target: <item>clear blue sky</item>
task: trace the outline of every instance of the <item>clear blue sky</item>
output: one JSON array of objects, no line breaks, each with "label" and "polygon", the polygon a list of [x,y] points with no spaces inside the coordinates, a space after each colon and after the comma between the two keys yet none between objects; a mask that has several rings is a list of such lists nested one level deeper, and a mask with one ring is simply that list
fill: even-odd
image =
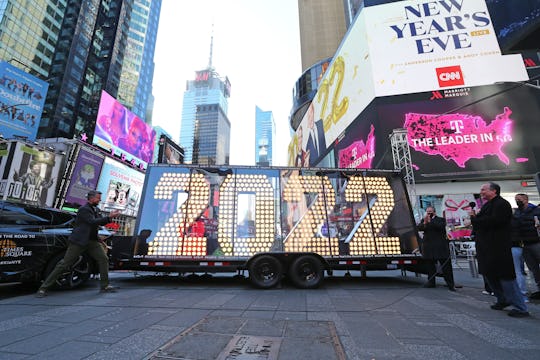
[{"label": "clear blue sky", "polygon": [[186,81],[194,79],[194,72],[208,67],[212,23],[214,28],[213,67],[222,76],[228,76],[231,83],[231,93],[228,116],[231,122],[231,165],[254,165],[254,126],[256,105],[265,111],[273,111],[277,132],[274,160],[274,165],[286,165],[287,146],[290,140],[288,118],[292,104],[292,89],[301,72],[297,0],[163,0],[156,48],[153,93],[155,97],[153,124],[162,127],[171,134],[174,140],[179,141],[182,102]]}]

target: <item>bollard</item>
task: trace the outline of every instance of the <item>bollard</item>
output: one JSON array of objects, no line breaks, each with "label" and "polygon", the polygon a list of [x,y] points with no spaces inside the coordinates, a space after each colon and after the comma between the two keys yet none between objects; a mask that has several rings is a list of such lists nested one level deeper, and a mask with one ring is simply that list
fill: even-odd
[{"label": "bollard", "polygon": [[479,277],[476,259],[474,255],[474,250],[472,249],[467,249],[467,259],[469,263],[469,267],[471,272],[471,276],[474,278],[478,278]]}]

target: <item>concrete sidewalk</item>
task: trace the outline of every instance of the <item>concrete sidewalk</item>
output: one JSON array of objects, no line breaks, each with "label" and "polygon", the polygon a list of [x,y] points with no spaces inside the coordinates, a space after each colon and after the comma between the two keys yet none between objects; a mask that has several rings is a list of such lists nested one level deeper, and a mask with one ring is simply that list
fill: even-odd
[{"label": "concrete sidewalk", "polygon": [[80,290],[51,292],[44,300],[29,294],[0,301],[0,359],[305,359],[540,359],[540,313],[539,302],[528,303],[532,317],[517,319],[506,316],[507,311],[496,311],[488,308],[495,298],[481,294],[483,286],[482,278],[473,278],[466,264],[459,262],[454,269],[456,283],[463,285],[456,293],[444,288],[442,279],[437,279],[438,287],[432,290],[420,287],[426,278],[409,273],[404,278],[399,271],[368,272],[368,278],[362,279],[357,272],[351,277],[328,277],[321,288],[313,290],[299,290],[286,283],[279,289],[261,290],[251,288],[247,280],[221,276],[191,281],[171,276],[135,276],[130,273],[112,273],[114,284],[121,287],[119,293],[99,294],[97,280]]}]

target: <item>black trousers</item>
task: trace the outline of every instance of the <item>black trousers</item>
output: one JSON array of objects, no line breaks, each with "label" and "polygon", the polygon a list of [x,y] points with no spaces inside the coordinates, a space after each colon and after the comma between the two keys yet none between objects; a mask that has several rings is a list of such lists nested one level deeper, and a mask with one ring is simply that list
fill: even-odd
[{"label": "black trousers", "polygon": [[455,284],[454,283],[453,273],[452,266],[452,261],[450,257],[446,258],[440,259],[432,259],[428,264],[428,283],[431,285],[435,285],[436,281],[435,279],[437,274],[436,263],[438,262],[440,265],[442,270],[442,274],[445,281],[449,288],[453,288]]}]

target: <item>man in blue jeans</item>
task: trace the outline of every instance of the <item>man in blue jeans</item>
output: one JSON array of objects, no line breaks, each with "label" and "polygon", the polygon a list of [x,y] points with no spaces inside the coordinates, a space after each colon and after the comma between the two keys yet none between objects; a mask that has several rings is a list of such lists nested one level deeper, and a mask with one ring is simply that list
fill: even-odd
[{"label": "man in blue jeans", "polygon": [[482,185],[480,192],[481,197],[487,201],[476,215],[475,211],[470,211],[471,222],[475,233],[477,256],[479,272],[484,275],[487,281],[497,298],[497,302],[490,307],[495,310],[502,310],[512,304],[513,308],[507,314],[513,317],[525,317],[529,316],[525,302],[517,284],[511,249],[511,229],[512,209],[510,203],[500,196],[500,185],[491,182]]},{"label": "man in blue jeans", "polygon": [[59,276],[73,266],[82,254],[86,252],[97,261],[100,274],[101,292],[114,292],[115,288],[109,285],[108,274],[108,257],[98,239],[98,227],[111,222],[111,219],[118,216],[120,212],[115,210],[105,217],[100,216],[97,206],[101,200],[101,192],[92,190],[87,195],[87,203],[79,208],[75,221],[75,226],[68,240],[69,244],[63,259],[56,266],[39,288],[35,296],[41,298],[47,295],[47,290],[54,285]]}]

